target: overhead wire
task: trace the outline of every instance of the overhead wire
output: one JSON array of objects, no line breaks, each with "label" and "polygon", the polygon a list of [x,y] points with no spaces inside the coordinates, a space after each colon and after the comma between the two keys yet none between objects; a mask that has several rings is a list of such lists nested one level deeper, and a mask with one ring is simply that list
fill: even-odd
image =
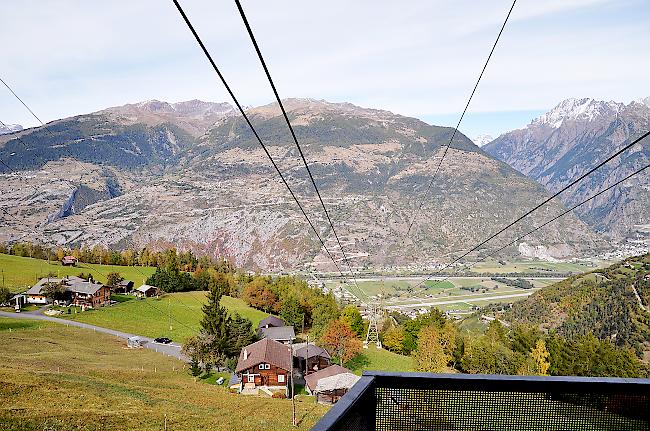
[{"label": "overhead wire", "polygon": [[334,257],[327,247],[320,234],[309,217],[293,191],[271,155],[267,147],[262,140],[257,131],[220,70],[180,4],[177,0],[172,0],[177,9],[199,46],[217,74],[219,78],[251,130],[265,153],[282,182],[299,208],[302,214],[317,237],[323,248],[328,256],[332,261],[339,273],[343,274]]},{"label": "overhead wire", "polygon": [[628,144],[622,147],[610,156],[552,195],[498,231],[476,245],[469,250],[440,269],[433,275],[426,279],[434,277],[453,265],[471,253],[477,250],[490,241],[542,207],[576,184],[592,174],[606,164],[624,152],[628,150],[650,135],[650,130]]},{"label": "overhead wire", "polygon": [[[637,175],[641,173],[650,167],[650,163],[614,183],[591,196],[538,226],[508,243],[496,250],[491,252],[477,261],[465,266],[465,270],[469,269],[491,257],[495,257],[501,251],[519,241],[570,213],[599,196]],[[430,288],[451,278],[453,276],[449,275],[443,279],[437,281],[433,285],[427,286]],[[434,277],[432,276],[423,280],[414,287],[417,287]]]},{"label": "overhead wire", "polygon": [[443,153],[420,202],[410,222],[409,223],[407,231],[403,238],[403,242],[409,235],[413,226],[419,215],[426,200],[428,194],[432,186],[449,149],[450,148],[457,133],[461,123],[468,109],[472,99],[485,72],[491,58],[495,50],[512,12],[516,4],[517,0],[514,0],[509,10],[493,45],[476,82],[464,108],[455,129],[454,129],[448,144],[444,148]]},{"label": "overhead wire", "polygon": [[239,0],[235,0],[236,5],[261,64],[280,108],[285,121],[287,125],[304,166],[315,191],[324,213],[333,232],[338,245],[340,249],[351,276],[356,287],[360,290],[347,255],[343,247],[338,234],[330,216],[314,178],[301,146],[298,141],[295,131],[290,121],[287,113],[268,68],[242,6]]}]

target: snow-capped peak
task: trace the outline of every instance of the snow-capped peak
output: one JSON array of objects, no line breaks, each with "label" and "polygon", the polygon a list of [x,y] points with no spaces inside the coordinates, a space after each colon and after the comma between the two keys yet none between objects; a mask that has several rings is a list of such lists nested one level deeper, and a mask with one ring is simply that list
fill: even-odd
[{"label": "snow-capped peak", "polygon": [[472,139],[475,144],[480,147],[481,147],[489,143],[495,139],[490,135],[486,134],[479,134],[473,139]]},{"label": "snow-capped peak", "polygon": [[530,124],[537,125],[548,125],[554,128],[559,128],[565,120],[593,121],[595,119],[603,116],[614,115],[622,109],[625,105],[621,103],[600,101],[590,98],[585,98],[579,99],[571,98],[563,101],[550,111],[533,120]]},{"label": "snow-capped peak", "polygon": [[18,124],[5,124],[4,127],[1,123],[0,126],[0,135],[5,134],[7,134],[17,132],[23,130],[22,126]]}]

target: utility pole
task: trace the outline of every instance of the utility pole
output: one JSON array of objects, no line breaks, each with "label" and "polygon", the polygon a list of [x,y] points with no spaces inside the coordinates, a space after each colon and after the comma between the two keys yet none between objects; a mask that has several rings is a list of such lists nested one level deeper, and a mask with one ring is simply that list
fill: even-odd
[{"label": "utility pole", "polygon": [[294,339],[290,338],[289,343],[289,367],[291,391],[292,409],[292,424],[295,428],[297,426],[296,417],[295,394],[294,382],[293,377],[293,340]]},{"label": "utility pole", "polygon": [[168,298],[168,304],[169,322],[169,327],[170,333],[173,329],[172,326],[171,313],[171,309],[170,298]]}]

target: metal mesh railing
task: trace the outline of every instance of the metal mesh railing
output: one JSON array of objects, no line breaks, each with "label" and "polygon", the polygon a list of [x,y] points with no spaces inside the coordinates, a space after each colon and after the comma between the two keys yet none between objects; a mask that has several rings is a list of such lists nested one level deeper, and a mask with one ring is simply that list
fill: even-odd
[{"label": "metal mesh railing", "polygon": [[480,430],[528,430],[533,431],[570,430],[650,430],[650,381],[646,379],[599,379],[579,378],[442,375],[418,373],[368,373],[313,429],[320,431],[348,430],[363,431]]}]

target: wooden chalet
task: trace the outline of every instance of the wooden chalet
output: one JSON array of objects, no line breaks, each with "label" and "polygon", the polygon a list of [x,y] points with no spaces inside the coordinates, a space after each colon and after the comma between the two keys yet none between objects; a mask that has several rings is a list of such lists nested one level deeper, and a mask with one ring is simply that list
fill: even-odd
[{"label": "wooden chalet", "polygon": [[134,290],[134,282],[129,280],[121,280],[117,285],[113,286],[113,291],[116,293],[125,294],[130,292]]},{"label": "wooden chalet", "polygon": [[148,298],[149,297],[158,296],[160,292],[160,289],[154,286],[148,285],[145,284],[137,288],[135,291],[136,296]]},{"label": "wooden chalet", "polygon": [[65,289],[71,294],[70,304],[85,307],[90,307],[95,308],[100,306],[109,304],[111,292],[109,287],[99,283],[87,282],[77,282],[70,285]]},{"label": "wooden chalet", "polygon": [[281,343],[268,338],[266,338],[249,345],[242,349],[235,372],[239,378],[240,382],[240,392],[262,388],[265,390],[282,390],[288,396],[289,381],[292,370],[292,353],[290,347]]},{"label": "wooden chalet", "polygon": [[43,278],[25,293],[27,303],[34,304],[47,304],[49,301],[45,294],[45,288],[50,284],[59,284],[65,286],[65,298],[62,303],[95,308],[99,306],[110,304],[110,288],[99,283],[90,282],[74,276],[64,278]]},{"label": "wooden chalet", "polygon": [[360,377],[353,374],[350,370],[338,365],[332,365],[317,372],[305,376],[305,388],[310,394],[315,395],[318,402],[329,404],[335,403],[358,381]]},{"label": "wooden chalet", "polygon": [[331,355],[323,348],[313,344],[303,343],[293,345],[294,351],[294,363],[297,368],[306,375],[321,370],[330,366],[331,362]]}]

